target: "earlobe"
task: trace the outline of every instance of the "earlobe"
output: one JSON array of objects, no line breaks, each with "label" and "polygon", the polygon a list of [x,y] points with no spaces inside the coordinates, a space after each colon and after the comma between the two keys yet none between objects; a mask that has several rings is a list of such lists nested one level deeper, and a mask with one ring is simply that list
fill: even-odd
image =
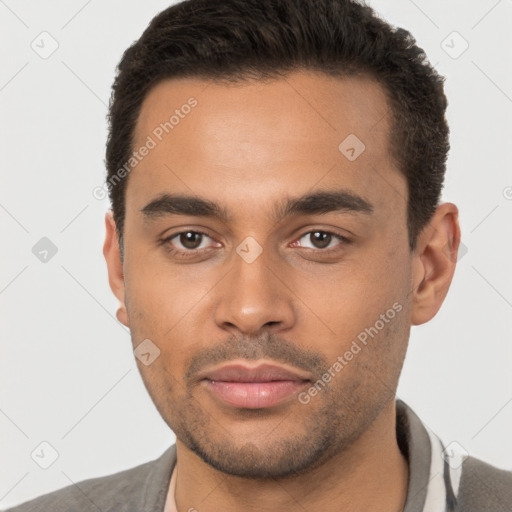
[{"label": "earlobe", "polygon": [[458,209],[453,203],[444,203],[437,208],[429,223],[418,237],[417,245],[413,259],[413,305],[411,321],[412,325],[420,325],[432,319],[440,308],[446,296],[453,277],[456,265],[456,257],[460,241],[460,229],[458,219]]},{"label": "earlobe", "polygon": [[121,323],[127,327],[129,327],[129,319],[126,308],[124,304],[121,304],[116,313],[116,317],[120,323]]},{"label": "earlobe", "polygon": [[121,259],[119,245],[117,235],[116,226],[111,209],[105,214],[105,224],[106,230],[105,241],[103,247],[103,253],[106,261],[110,288],[119,301],[120,306],[116,314],[117,319],[125,326],[129,328],[129,320],[126,308],[125,299],[125,289],[123,267]]}]

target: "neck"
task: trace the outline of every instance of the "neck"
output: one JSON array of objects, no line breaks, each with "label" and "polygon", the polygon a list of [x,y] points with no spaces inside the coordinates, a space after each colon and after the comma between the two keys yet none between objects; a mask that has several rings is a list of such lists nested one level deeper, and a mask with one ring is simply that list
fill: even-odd
[{"label": "neck", "polygon": [[394,399],[385,408],[367,431],[348,448],[306,474],[279,480],[251,480],[222,473],[207,464],[177,439],[177,455],[175,500],[179,512],[197,509],[201,512],[211,512],[221,510],[228,512],[243,510],[248,512],[293,511],[297,509],[331,511],[349,510],[353,512],[394,512],[403,510],[407,493],[408,465],[398,446],[396,438],[396,413]]}]

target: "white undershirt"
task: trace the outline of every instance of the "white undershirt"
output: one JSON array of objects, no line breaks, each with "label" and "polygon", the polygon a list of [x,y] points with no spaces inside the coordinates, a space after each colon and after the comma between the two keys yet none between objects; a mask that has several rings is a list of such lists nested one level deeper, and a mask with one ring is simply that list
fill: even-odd
[{"label": "white undershirt", "polygon": [[177,512],[177,508],[175,500],[176,475],[176,465],[175,465],[170,479],[169,488],[164,509],[164,512]]}]

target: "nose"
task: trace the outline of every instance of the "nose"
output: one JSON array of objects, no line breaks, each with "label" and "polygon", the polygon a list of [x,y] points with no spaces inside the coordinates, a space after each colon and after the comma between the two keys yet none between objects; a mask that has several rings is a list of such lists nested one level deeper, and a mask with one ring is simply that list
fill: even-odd
[{"label": "nose", "polygon": [[247,261],[236,252],[233,256],[230,269],[215,289],[215,321],[220,328],[254,335],[259,335],[266,327],[281,331],[291,327],[295,321],[294,296],[287,278],[286,274],[275,259],[270,258],[267,252],[265,250],[252,262]]}]

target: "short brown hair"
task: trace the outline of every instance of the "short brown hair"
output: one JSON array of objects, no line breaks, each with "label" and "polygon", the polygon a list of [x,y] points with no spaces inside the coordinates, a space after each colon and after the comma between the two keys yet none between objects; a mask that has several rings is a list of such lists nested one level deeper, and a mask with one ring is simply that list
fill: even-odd
[{"label": "short brown hair", "polygon": [[314,70],[340,77],[362,73],[373,77],[384,87],[390,102],[392,117],[389,151],[398,168],[407,179],[408,193],[407,223],[410,249],[414,249],[418,235],[430,219],[438,204],[443,184],[447,154],[449,149],[449,131],[445,116],[447,102],[443,88],[444,80],[429,63],[425,54],[408,31],[393,27],[378,17],[371,7],[354,0],[186,0],[164,10],[153,19],[138,41],[126,50],[118,67],[109,108],[109,133],[106,153],[107,183],[121,249],[123,249],[123,229],[125,213],[125,193],[128,175],[112,187],[112,178],[129,159],[133,151],[133,136],[141,106],[150,89],[163,80],[175,77],[202,77],[222,82],[279,77],[290,71],[303,69]]}]

